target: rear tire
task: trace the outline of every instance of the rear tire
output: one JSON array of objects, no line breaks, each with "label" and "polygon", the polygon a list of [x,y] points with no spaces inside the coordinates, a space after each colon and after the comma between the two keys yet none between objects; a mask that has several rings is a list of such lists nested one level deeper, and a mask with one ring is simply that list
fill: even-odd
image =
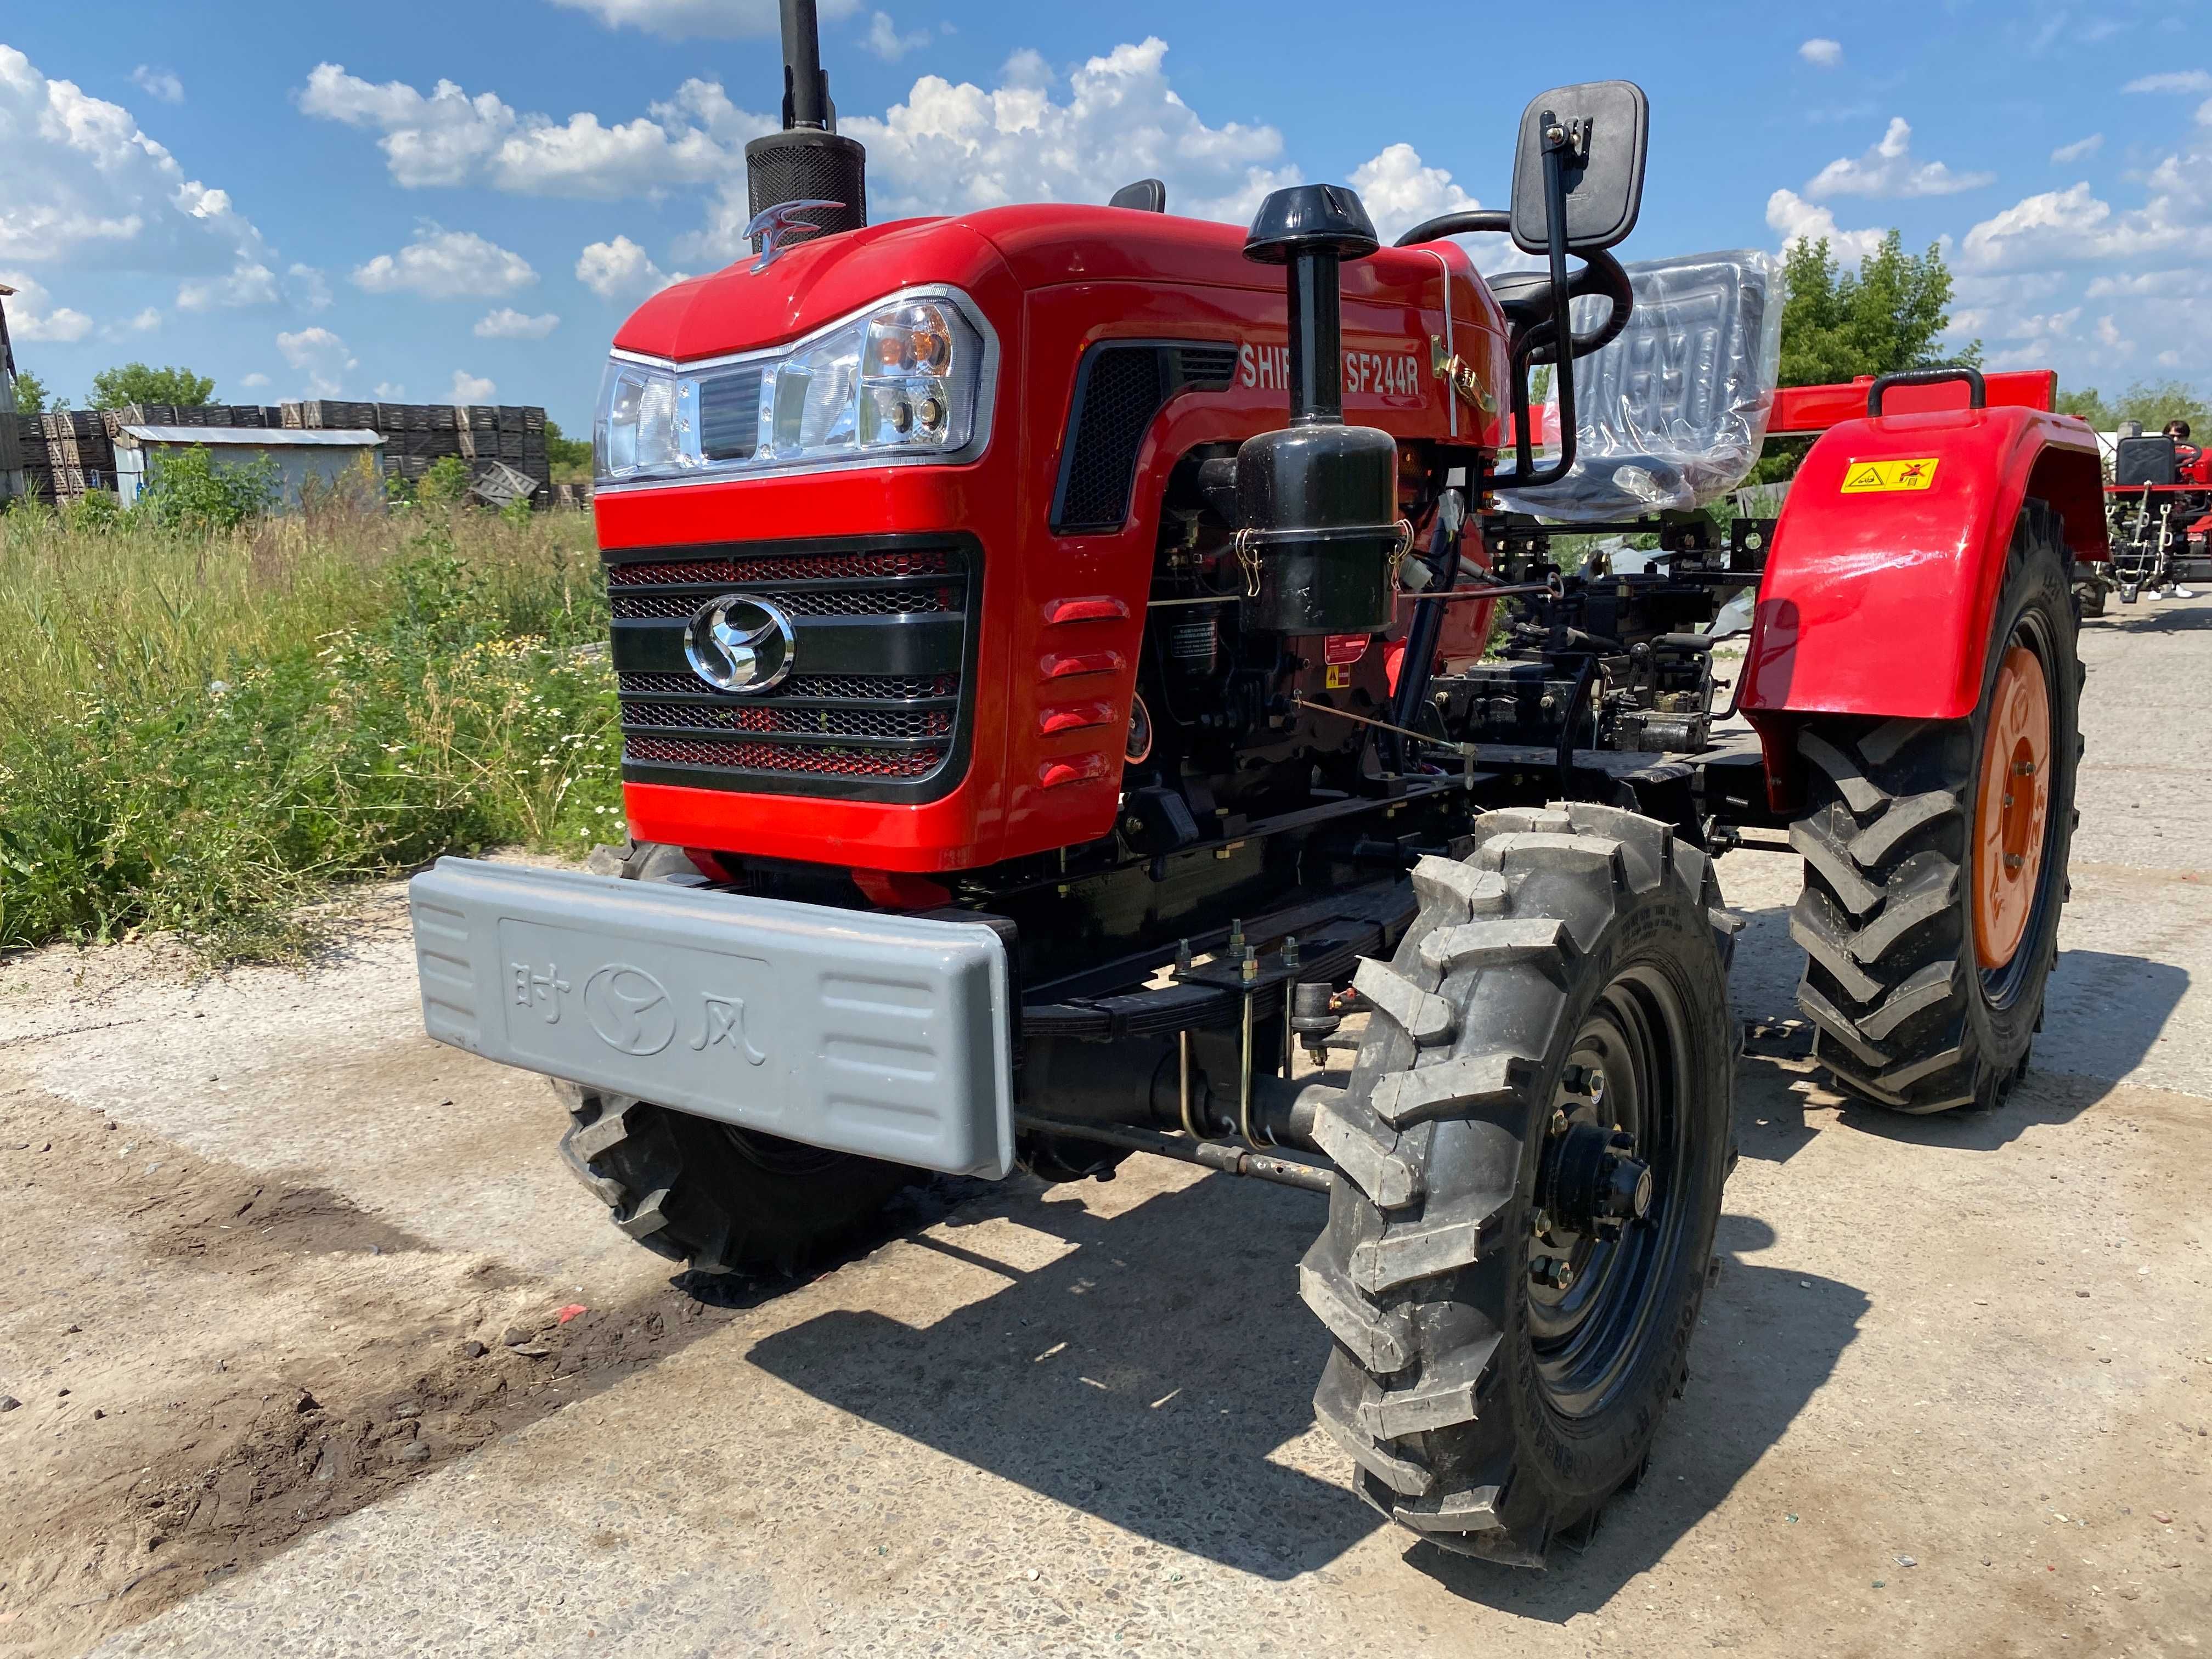
[{"label": "rear tire", "polygon": [[[797,1271],[812,1254],[850,1234],[902,1188],[928,1176],[911,1168],[805,1146],[636,1099],[556,1079],[553,1087],[573,1119],[560,1144],[561,1156],[580,1181],[607,1206],[617,1227],[647,1248],[703,1273],[750,1270]],[[641,880],[699,879],[700,872],[679,848],[652,842],[595,849],[590,866],[596,872]]]},{"label": "rear tire", "polygon": [[[1798,1000],[1815,1030],[1814,1055],[1847,1093],[1898,1111],[1917,1114],[1998,1104],[2026,1069],[2041,1013],[2064,900],[2081,744],[2077,714],[2081,678],[2066,551],[2057,517],[2045,502],[2029,500],[2018,519],[1988,641],[1979,703],[1971,719],[1952,721],[1815,717],[1799,731],[1812,811],[1792,828],[1791,842],[1805,859],[1806,881],[1790,927],[1808,957]],[[2016,648],[2033,653],[2047,707],[2047,781],[2042,820],[2033,848],[2035,887],[2009,953],[1985,951],[1977,938],[1977,894],[1988,887],[1983,805],[1990,749],[2000,675]],[[1983,934],[1993,930],[1984,891]]]},{"label": "rear tire", "polygon": [[[1486,814],[1469,861],[1424,858],[1413,876],[1421,909],[1391,961],[1363,963],[1357,983],[1374,1010],[1347,1091],[1318,1115],[1315,1137],[1337,1164],[1328,1227],[1301,1264],[1301,1294],[1336,1339],[1314,1402],[1321,1425],[1355,1457],[1359,1493],[1383,1514],[1447,1551],[1538,1566],[1553,1539],[1586,1534],[1607,1498],[1639,1478],[1665,1407],[1683,1384],[1731,1153],[1732,1036],[1723,957],[1727,928],[1707,860],[1654,821],[1609,807],[1578,805]],[[1626,1133],[1651,1182],[1646,1214],[1618,1224],[1581,1218],[1560,1174],[1569,1145],[1609,1146],[1611,1132]]]}]

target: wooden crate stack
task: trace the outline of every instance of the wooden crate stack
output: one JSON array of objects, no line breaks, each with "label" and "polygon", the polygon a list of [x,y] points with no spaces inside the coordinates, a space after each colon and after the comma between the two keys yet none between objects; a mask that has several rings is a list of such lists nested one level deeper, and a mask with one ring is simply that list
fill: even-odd
[{"label": "wooden crate stack", "polygon": [[14,416],[28,498],[52,506],[56,501],[54,477],[51,463],[51,453],[41,416],[20,413]]},{"label": "wooden crate stack", "polygon": [[102,411],[66,410],[36,416],[45,440],[47,491],[41,491],[34,482],[32,493],[58,502],[74,501],[94,489],[112,490],[115,486],[115,455],[112,438]]},{"label": "wooden crate stack", "polygon": [[112,410],[73,410],[15,417],[29,494],[50,504],[73,501],[89,490],[115,489],[114,434],[124,425],[312,429],[372,429],[384,436],[384,474],[416,483],[443,457],[459,458],[475,477],[496,461],[514,468],[539,484],[532,501],[541,507],[556,504],[546,447],[544,410],[535,406],[473,406],[310,400],[278,405],[135,405]]},{"label": "wooden crate stack", "polygon": [[502,461],[534,480],[540,486],[532,499],[536,505],[550,506],[553,497],[545,436],[545,413],[542,407],[359,403],[319,399],[282,405],[283,425],[304,428],[367,428],[386,437],[382,466],[386,476],[419,483],[437,460],[452,456],[468,463],[472,477],[486,469],[476,464]]}]

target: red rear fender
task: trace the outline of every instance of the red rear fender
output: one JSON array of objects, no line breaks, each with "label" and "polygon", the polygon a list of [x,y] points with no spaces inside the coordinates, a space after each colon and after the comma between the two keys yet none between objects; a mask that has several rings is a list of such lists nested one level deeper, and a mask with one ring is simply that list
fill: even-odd
[{"label": "red rear fender", "polygon": [[1793,724],[1788,716],[1814,712],[1956,720],[1972,713],[1979,696],[1990,620],[2015,522],[2025,499],[2045,499],[2061,514],[2068,547],[2076,559],[2107,556],[2095,438],[2080,421],[2022,407],[1851,419],[1832,427],[1814,446],[1797,472],[1775,534],[1748,647],[1742,707],[1770,741]]}]

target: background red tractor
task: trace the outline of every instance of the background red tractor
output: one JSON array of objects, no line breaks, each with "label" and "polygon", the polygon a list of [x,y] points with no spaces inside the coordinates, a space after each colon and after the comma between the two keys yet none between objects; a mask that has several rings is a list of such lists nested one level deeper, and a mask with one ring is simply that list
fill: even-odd
[{"label": "background red tractor", "polygon": [[[1328,1218],[1297,1273],[1332,1344],[1315,1406],[1379,1510],[1449,1550],[1531,1564],[1638,1474],[1685,1368],[1732,1150],[1731,937],[1713,859],[1760,835],[1806,854],[1804,1002],[1843,1085],[1906,1111],[1996,1103],[2027,1062],[2063,901],[2077,751],[2071,568],[2106,553],[2095,442],[2080,422],[2002,401],[1966,370],[1842,388],[1778,523],[1716,525],[1695,509],[1750,464],[1686,465],[1683,434],[1765,422],[1776,294],[1755,258],[1683,284],[1610,256],[1638,217],[1645,100],[1623,82],[1559,88],[1527,108],[1508,210],[1449,215],[1382,248],[1352,191],[1306,185],[1270,196],[1249,231],[1170,216],[1152,180],[1103,206],[1030,206],[867,226],[860,147],[836,133],[807,3],[786,3],[786,129],[749,149],[757,258],[650,299],[617,335],[595,433],[632,842],[605,875],[444,860],[413,888],[427,1025],[436,1038],[564,1080],[567,1159],[640,1243],[708,1272],[782,1262],[851,1225],[918,1170],[1100,1179],[1139,1150],[1328,1194]],[[1622,520],[1662,543],[1645,571],[1563,560],[1544,511],[1614,495],[1673,504]],[[1757,586],[1757,617],[1733,702],[1755,732],[1720,738],[1708,621],[1724,596]],[[1486,281],[1452,236],[1504,232],[1545,269]],[[1532,369],[1555,381],[1560,453],[1540,459],[1526,442]],[[1466,662],[1504,604],[1503,656]]]},{"label": "background red tractor", "polygon": [[2185,580],[2212,581],[2212,456],[2185,437],[2124,431],[2114,446],[2111,474],[2106,490],[2111,521],[2112,556],[2102,582],[2094,585],[2084,609],[2087,614],[2102,615],[2106,592],[2116,589],[2124,604],[2135,604],[2141,593],[2174,594]]}]

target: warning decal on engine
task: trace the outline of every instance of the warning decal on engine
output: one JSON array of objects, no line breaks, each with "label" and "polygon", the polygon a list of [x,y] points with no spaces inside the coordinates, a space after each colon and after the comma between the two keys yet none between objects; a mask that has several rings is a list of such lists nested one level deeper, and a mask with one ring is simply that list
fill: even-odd
[{"label": "warning decal on engine", "polygon": [[1851,463],[1846,468],[1840,492],[1848,494],[1926,490],[1932,485],[1938,465],[1937,458],[1915,459]]}]

